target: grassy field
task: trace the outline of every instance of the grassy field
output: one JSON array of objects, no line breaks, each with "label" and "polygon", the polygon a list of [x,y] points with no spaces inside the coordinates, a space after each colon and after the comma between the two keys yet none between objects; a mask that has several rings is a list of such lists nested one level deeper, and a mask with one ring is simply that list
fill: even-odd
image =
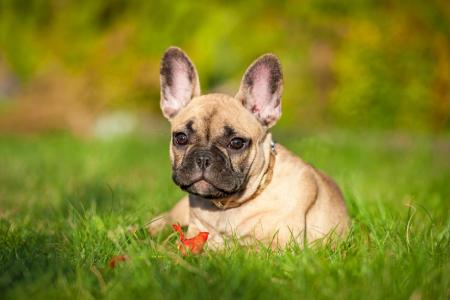
[{"label": "grassy field", "polygon": [[[82,299],[101,298],[124,299],[136,298],[153,299],[284,299],[449,299],[450,292],[450,138],[393,134],[335,132],[315,135],[299,135],[277,134],[278,140],[308,161],[332,175],[342,187],[353,222],[352,232],[347,239],[334,248],[300,249],[294,245],[283,251],[245,249],[235,245],[219,252],[206,251],[201,256],[182,258],[176,248],[177,237],[169,230],[157,237],[149,237],[142,227],[152,216],[170,207],[182,194],[171,181],[166,137],[128,137],[108,141],[79,139],[64,135],[33,137],[0,137],[0,299]],[[111,256],[125,254],[131,258],[114,269],[108,268],[107,264]]]}]

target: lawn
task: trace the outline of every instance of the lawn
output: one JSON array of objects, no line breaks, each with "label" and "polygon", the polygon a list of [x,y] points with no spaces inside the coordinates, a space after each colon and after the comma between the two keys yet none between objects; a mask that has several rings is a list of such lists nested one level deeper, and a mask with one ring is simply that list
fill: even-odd
[{"label": "lawn", "polygon": [[[334,246],[300,249],[294,245],[283,251],[249,249],[233,245],[220,252],[206,251],[201,256],[182,258],[176,248],[177,238],[169,229],[157,237],[150,237],[142,227],[154,215],[169,208],[182,194],[171,181],[166,136],[132,136],[111,140],[81,139],[62,134],[34,137],[0,137],[0,299],[83,299],[100,298],[123,299],[137,298],[152,299],[290,299],[448,299],[450,295],[450,138],[446,136],[411,135],[396,133],[357,133],[336,131],[331,133],[311,134],[276,134],[277,140],[316,166],[333,176],[342,188],[353,222],[352,231],[346,240]],[[123,253],[130,258],[113,269],[108,268],[110,257]]]}]

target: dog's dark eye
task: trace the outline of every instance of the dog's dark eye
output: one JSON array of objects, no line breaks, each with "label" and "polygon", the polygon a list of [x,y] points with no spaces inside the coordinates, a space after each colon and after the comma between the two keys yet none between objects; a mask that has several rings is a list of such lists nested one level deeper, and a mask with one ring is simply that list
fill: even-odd
[{"label": "dog's dark eye", "polygon": [[244,139],[240,138],[233,138],[230,142],[228,146],[230,148],[234,150],[239,150],[243,148],[246,144],[246,141]]},{"label": "dog's dark eye", "polygon": [[178,145],[186,145],[188,142],[188,138],[186,134],[184,133],[175,133],[173,139],[175,144]]}]

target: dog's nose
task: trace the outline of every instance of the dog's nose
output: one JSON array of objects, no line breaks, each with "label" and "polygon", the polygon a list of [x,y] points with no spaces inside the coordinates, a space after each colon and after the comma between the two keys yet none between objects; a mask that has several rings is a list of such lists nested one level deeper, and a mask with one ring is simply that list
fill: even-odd
[{"label": "dog's nose", "polygon": [[211,162],[211,155],[208,153],[202,152],[201,154],[200,152],[196,158],[196,163],[198,167],[202,170],[204,170],[208,168],[210,166]]}]

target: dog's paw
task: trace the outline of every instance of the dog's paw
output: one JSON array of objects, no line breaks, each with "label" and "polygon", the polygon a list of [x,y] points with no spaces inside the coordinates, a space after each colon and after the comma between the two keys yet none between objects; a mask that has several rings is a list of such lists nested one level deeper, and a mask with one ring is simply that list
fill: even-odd
[{"label": "dog's paw", "polygon": [[164,214],[159,215],[151,220],[146,224],[146,228],[150,235],[155,235],[165,228],[169,223],[170,219],[168,214],[164,212]]}]

